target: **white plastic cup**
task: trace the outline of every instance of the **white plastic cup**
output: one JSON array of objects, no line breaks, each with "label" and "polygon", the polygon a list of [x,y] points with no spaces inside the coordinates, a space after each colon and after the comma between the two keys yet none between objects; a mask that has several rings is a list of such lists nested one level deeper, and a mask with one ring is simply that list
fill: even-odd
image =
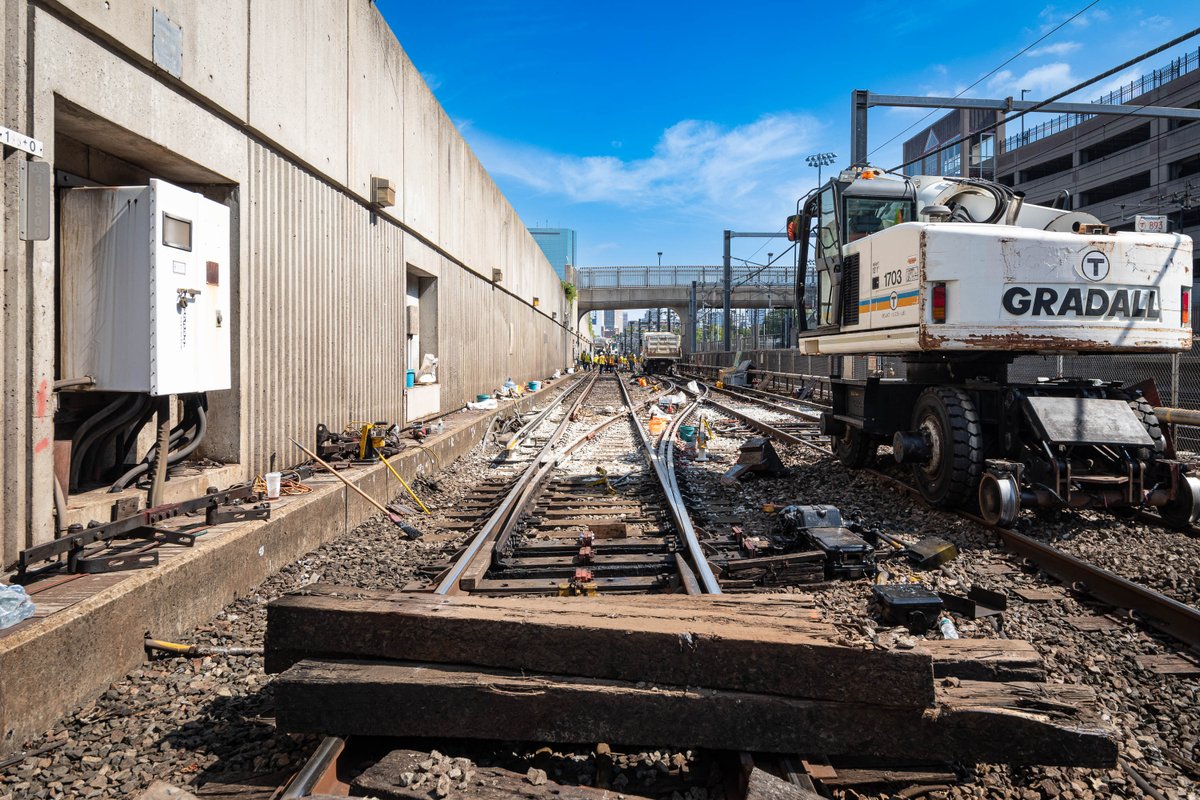
[{"label": "white plastic cup", "polygon": [[266,497],[270,500],[279,498],[281,494],[281,483],[282,473],[278,472],[269,472],[264,475],[266,486]]}]

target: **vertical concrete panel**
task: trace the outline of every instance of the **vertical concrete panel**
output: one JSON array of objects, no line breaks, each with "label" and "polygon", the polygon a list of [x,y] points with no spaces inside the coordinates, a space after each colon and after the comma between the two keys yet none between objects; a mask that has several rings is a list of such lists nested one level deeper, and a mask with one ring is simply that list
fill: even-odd
[{"label": "vertical concrete panel", "polygon": [[348,108],[354,111],[348,116],[349,188],[363,197],[369,197],[370,178],[374,175],[390,179],[397,187],[396,205],[388,211],[401,219],[404,215],[404,113],[405,71],[411,65],[374,3],[351,3],[349,30],[349,95]]},{"label": "vertical concrete panel", "polygon": [[432,241],[439,241],[438,221],[439,173],[437,160],[439,131],[438,122],[439,107],[417,69],[407,62],[404,74],[404,184],[404,215],[406,223]]},{"label": "vertical concrete panel", "polygon": [[439,107],[439,157],[440,173],[439,226],[441,246],[452,253],[463,253],[466,226],[464,218],[465,203],[464,178],[466,155],[466,143],[446,114]]},{"label": "vertical concrete panel", "polygon": [[336,181],[347,181],[347,2],[330,3],[325,0],[253,0],[250,11],[249,94],[249,124]]}]

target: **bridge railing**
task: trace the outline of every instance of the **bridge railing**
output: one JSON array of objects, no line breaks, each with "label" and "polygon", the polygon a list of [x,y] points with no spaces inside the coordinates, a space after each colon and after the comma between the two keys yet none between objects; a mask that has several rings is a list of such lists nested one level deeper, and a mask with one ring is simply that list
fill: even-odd
[{"label": "bridge railing", "polygon": [[[636,288],[659,287],[689,287],[694,280],[705,287],[723,286],[724,274],[722,266],[667,266],[661,267],[623,266],[579,267],[579,288]],[[765,286],[791,286],[794,280],[794,270],[789,267],[774,267],[768,268],[739,266],[732,269],[732,283],[734,287],[742,285]]]}]

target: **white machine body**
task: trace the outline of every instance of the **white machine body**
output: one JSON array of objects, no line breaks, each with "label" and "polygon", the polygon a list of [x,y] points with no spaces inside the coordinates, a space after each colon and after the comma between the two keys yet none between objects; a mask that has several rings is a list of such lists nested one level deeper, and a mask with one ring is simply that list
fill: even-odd
[{"label": "white machine body", "polygon": [[61,204],[62,231],[60,260],[62,301],[61,375],[66,378],[92,377],[95,390],[138,392],[158,396],[228,389],[231,385],[230,348],[231,307],[230,222],[228,207],[166,182],[152,178],[148,186],[79,188],[66,191]]},{"label": "white machine body", "polygon": [[643,332],[643,353],[646,359],[680,359],[682,355],[680,335],[674,333],[659,331]]},{"label": "white machine body", "polygon": [[[841,297],[817,297],[817,303],[838,303],[842,309],[840,331],[801,337],[800,346],[809,354],[889,353],[937,351],[1007,351],[1025,353],[1101,352],[1172,353],[1191,348],[1190,295],[1193,284],[1191,238],[1177,234],[1072,232],[1068,224],[1088,215],[1023,204],[1008,224],[919,219],[895,224],[844,245]],[[930,208],[951,186],[963,203],[962,185],[924,176],[915,178],[917,209]],[[966,203],[992,204],[991,198],[966,196]]]}]

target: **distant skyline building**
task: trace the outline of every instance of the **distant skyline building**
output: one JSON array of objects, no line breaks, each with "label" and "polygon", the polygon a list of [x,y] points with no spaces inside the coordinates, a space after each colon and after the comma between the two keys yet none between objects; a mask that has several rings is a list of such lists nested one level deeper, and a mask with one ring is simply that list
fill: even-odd
[{"label": "distant skyline building", "polygon": [[603,312],[603,328],[609,330],[615,330],[615,311],[610,309]]},{"label": "distant skyline building", "polygon": [[565,279],[567,265],[576,266],[576,233],[573,229],[559,228],[530,228],[529,231],[560,278]]},{"label": "distant skyline building", "polygon": [[[959,109],[950,112],[903,143],[906,175],[936,175],[994,179],[996,174],[996,135],[1003,136],[1003,126],[998,130],[982,130],[994,124],[1003,122],[1004,112],[984,109]],[[938,150],[943,144],[960,140],[964,140],[944,150]]]}]

